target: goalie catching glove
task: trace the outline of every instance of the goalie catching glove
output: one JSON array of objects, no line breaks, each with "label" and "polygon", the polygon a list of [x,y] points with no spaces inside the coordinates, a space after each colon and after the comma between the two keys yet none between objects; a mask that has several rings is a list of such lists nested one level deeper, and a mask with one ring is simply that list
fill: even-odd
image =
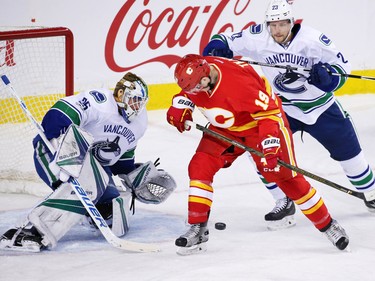
[{"label": "goalie catching glove", "polygon": [[263,154],[262,162],[268,169],[273,170],[277,172],[279,171],[279,166],[277,162],[281,157],[280,140],[280,139],[275,137],[269,136],[268,138],[264,139],[261,143],[262,150]]},{"label": "goalie catching glove", "polygon": [[143,203],[150,204],[159,204],[165,201],[176,188],[176,183],[172,176],[168,173],[163,170],[156,168],[155,164],[150,161],[145,163],[135,163],[139,166],[127,175],[121,174],[118,176],[123,179],[122,182],[124,186],[128,189],[132,190],[133,197]]},{"label": "goalie catching glove", "polygon": [[181,131],[181,133],[186,130],[190,130],[190,126],[185,126],[185,121],[190,120],[188,121],[192,121],[192,113],[194,109],[195,106],[193,102],[188,98],[186,94],[181,93],[174,96],[172,101],[172,105],[167,112],[167,119],[168,123],[169,123],[177,128],[180,133]]}]

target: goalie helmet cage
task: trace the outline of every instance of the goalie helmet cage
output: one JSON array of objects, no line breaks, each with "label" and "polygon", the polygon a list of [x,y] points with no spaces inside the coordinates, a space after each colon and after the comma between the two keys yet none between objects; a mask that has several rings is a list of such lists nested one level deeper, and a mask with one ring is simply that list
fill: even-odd
[{"label": "goalie helmet cage", "polygon": [[[73,77],[73,34],[68,28],[62,27],[0,27],[0,75],[5,74],[9,77],[13,86],[36,120],[40,122],[47,110],[60,98],[74,94]],[[34,168],[33,159],[33,150],[32,141],[37,133],[26,117],[17,101],[12,97],[8,89],[0,82],[0,191],[4,191],[3,186],[15,184],[20,181],[26,181],[41,182]]]}]

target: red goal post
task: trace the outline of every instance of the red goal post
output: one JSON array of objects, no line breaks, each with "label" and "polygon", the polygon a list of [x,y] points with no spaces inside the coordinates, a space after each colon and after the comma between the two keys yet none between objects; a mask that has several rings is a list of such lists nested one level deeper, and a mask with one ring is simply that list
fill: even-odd
[{"label": "red goal post", "polygon": [[[33,116],[40,122],[47,110],[61,97],[74,94],[74,40],[72,32],[67,27],[0,27],[0,75],[6,74],[19,95],[23,99]],[[4,190],[4,186],[17,181],[40,181],[34,169],[32,140],[37,132],[29,122],[17,102],[11,96],[8,89],[1,82],[0,89],[0,192]]]}]

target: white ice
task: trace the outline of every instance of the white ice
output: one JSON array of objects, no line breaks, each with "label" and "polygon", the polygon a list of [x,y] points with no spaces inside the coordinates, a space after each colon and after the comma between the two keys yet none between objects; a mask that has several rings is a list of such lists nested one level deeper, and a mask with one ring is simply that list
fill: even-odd
[{"label": "white ice", "polygon": [[[182,257],[175,253],[174,240],[185,231],[188,187],[187,166],[202,133],[194,129],[181,135],[165,121],[165,110],[149,112],[149,129],[139,144],[136,159],[140,163],[160,157],[161,166],[175,177],[179,187],[166,202],[160,205],[147,205],[137,202],[135,215],[131,217],[132,227],[127,239],[133,241],[160,244],[160,253],[128,253],[111,247],[100,235],[80,226],[75,226],[59,243],[55,249],[35,254],[29,254],[0,251],[0,281],[29,280],[77,280],[81,281],[96,280],[244,280],[306,281],[311,280],[357,280],[366,281],[375,280],[375,213],[369,213],[361,200],[318,182],[310,180],[323,197],[331,214],[346,230],[350,238],[351,253],[338,251],[298,210],[296,215],[297,225],[289,229],[278,231],[267,231],[263,217],[274,205],[272,197],[260,183],[248,159],[244,156],[238,159],[231,168],[220,171],[215,178],[214,186],[215,192],[210,221],[210,236],[207,253]],[[349,184],[340,167],[317,142],[305,132],[302,143],[300,134],[294,134],[297,158],[301,168],[349,188]],[[375,94],[338,97],[342,104],[354,119],[366,157],[374,171],[375,167]],[[30,184],[28,194],[11,194],[4,183],[0,184],[0,234],[24,218],[29,208],[36,204],[49,189],[41,185]],[[213,224],[218,221],[225,222],[228,228],[222,231],[214,229]],[[205,120],[198,114],[194,114],[195,121],[205,125]]]}]

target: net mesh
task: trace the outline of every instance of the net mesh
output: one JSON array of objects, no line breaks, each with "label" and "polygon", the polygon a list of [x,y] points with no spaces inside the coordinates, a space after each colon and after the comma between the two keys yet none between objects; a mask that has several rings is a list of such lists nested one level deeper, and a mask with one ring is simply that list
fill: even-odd
[{"label": "net mesh", "polygon": [[[22,38],[13,39],[7,35],[7,39],[2,39],[0,30],[0,75],[6,74],[17,94],[21,97],[36,120],[40,122],[45,113],[57,100],[65,95],[65,59],[66,38],[62,36],[57,36],[34,38],[28,38],[26,31]],[[16,99],[12,97],[10,90],[2,83],[0,83],[0,179],[15,180],[25,180],[38,181],[39,179],[34,169],[32,140],[37,132],[20,107]]]}]

